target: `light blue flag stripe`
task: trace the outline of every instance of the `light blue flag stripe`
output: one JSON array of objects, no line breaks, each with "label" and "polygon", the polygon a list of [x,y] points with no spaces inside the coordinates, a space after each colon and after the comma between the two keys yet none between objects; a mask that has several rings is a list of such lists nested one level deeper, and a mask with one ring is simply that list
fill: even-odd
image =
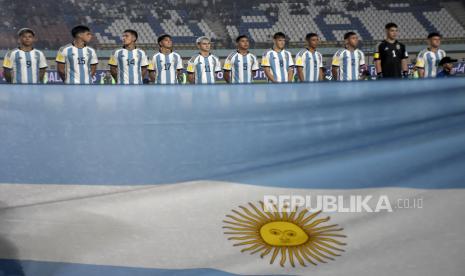
[{"label": "light blue flag stripe", "polygon": [[136,276],[171,275],[188,276],[197,275],[214,276],[212,275],[227,276],[238,275],[219,270],[203,268],[193,269],[165,269],[143,268],[133,267],[111,266],[54,262],[36,261],[10,260],[0,259],[0,275],[17,276],[22,275],[26,276],[30,275],[39,276],[53,275],[66,276],[80,276],[84,275],[89,276],[100,276],[104,275],[119,276],[123,276],[132,275]]},{"label": "light blue flag stripe", "polygon": [[0,86],[0,93],[7,95],[0,106],[0,141],[0,183],[93,184],[112,185],[163,184],[202,179],[221,180],[258,185],[288,187],[342,189],[374,187],[465,188],[465,127],[465,78],[444,80],[392,81],[283,85],[244,85],[239,88],[232,86],[162,86],[154,93],[151,87],[114,87],[110,93],[98,86]]}]

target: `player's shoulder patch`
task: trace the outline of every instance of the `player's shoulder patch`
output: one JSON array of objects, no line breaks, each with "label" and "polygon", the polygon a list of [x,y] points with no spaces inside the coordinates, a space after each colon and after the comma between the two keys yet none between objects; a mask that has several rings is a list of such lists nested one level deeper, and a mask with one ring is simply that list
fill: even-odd
[{"label": "player's shoulder patch", "polygon": [[33,50],[38,53],[40,55],[44,55],[43,51],[36,49]]},{"label": "player's shoulder patch", "polygon": [[249,53],[250,56],[253,62],[257,62],[258,58],[257,60],[257,56],[253,55],[255,54]]},{"label": "player's shoulder patch", "polygon": [[5,55],[5,59],[8,58],[9,58],[14,54],[12,53],[16,50],[8,50]]},{"label": "player's shoulder patch", "polygon": [[87,46],[86,45],[87,50],[94,53],[95,55],[96,52],[94,48]]},{"label": "player's shoulder patch", "polygon": [[72,44],[67,44],[59,48],[59,52],[62,52],[66,49],[73,46]]},{"label": "player's shoulder patch", "polygon": [[307,50],[308,49],[301,49],[296,55],[296,57],[302,57],[305,53]]},{"label": "player's shoulder patch", "polygon": [[263,53],[263,56],[266,56],[270,54],[270,52],[271,54],[273,50],[272,49],[268,49],[264,51],[266,52]]},{"label": "player's shoulder patch", "polygon": [[237,51],[234,51],[230,53],[227,57],[228,60],[232,60],[232,59],[237,53]]},{"label": "player's shoulder patch", "polygon": [[420,51],[418,55],[418,57],[422,58],[429,50],[428,49],[424,49]]},{"label": "player's shoulder patch", "polygon": [[192,56],[189,61],[191,63],[195,63],[197,59],[200,55],[201,54],[197,54],[193,56]]},{"label": "player's shoulder patch", "polygon": [[340,57],[343,53],[345,50],[346,49],[339,49],[335,54],[336,57]]},{"label": "player's shoulder patch", "polygon": [[216,63],[219,63],[219,58],[215,55],[211,54],[211,56],[212,60]]},{"label": "player's shoulder patch", "polygon": [[117,56],[118,54],[121,49],[116,49],[112,51],[112,55],[114,56]]}]

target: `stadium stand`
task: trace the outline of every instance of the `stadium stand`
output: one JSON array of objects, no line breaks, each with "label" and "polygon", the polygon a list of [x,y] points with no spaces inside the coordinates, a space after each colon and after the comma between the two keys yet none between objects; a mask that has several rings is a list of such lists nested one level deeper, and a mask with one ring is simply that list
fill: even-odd
[{"label": "stadium stand", "polygon": [[419,1],[347,0],[294,0],[290,1],[262,0],[251,1],[245,0],[232,1],[218,0],[170,0],[164,1],[142,0],[134,0],[128,3],[108,0],[65,0],[58,6],[55,1],[47,0],[38,2],[33,0],[23,0],[4,5],[0,12],[3,18],[0,28],[0,48],[6,49],[16,46],[15,31],[24,26],[35,28],[40,38],[37,48],[54,49],[69,42],[69,29],[76,24],[87,24],[92,28],[99,48],[112,48],[119,43],[122,31],[129,28],[139,31],[139,44],[153,45],[159,35],[165,33],[171,34],[178,45],[192,48],[192,44],[198,36],[205,35],[211,37],[218,47],[232,47],[235,37],[239,34],[248,34],[255,46],[269,43],[271,35],[278,30],[287,34],[291,43],[300,43],[304,34],[310,31],[320,33],[322,41],[332,42],[342,40],[343,33],[350,31],[357,31],[363,41],[378,41],[384,37],[384,25],[389,21],[395,21],[401,28],[400,38],[404,40],[424,39],[428,32],[439,31],[447,39],[465,37],[464,20],[459,15],[464,13],[465,9],[459,1],[446,1],[424,0]]}]

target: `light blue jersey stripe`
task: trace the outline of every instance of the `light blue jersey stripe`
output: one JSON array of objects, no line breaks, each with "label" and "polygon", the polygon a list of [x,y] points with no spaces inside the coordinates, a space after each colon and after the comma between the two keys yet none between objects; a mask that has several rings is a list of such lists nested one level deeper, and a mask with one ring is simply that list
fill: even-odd
[{"label": "light blue jersey stripe", "polygon": [[172,82],[172,84],[176,84],[177,82],[176,77],[177,79],[177,73],[179,61],[179,56],[175,55],[173,55],[175,58],[175,62],[173,70],[174,70],[174,74],[175,78]]},{"label": "light blue jersey stripe", "polygon": [[351,59],[351,80],[357,80],[356,73],[358,69],[356,58],[355,51],[350,51]]},{"label": "light blue jersey stripe", "polygon": [[428,65],[427,76],[428,77],[432,77],[433,67],[433,58],[432,54],[427,53],[426,56]]},{"label": "light blue jersey stripe", "polygon": [[347,57],[348,59],[347,53],[345,50],[343,53],[343,68],[342,66],[343,70],[342,69],[343,73],[343,77],[342,80],[345,81],[347,81],[348,77],[348,66]]},{"label": "light blue jersey stripe", "polygon": [[71,47],[69,48],[68,49],[67,54],[69,70],[69,83],[71,84],[75,84],[75,66],[73,56],[73,48]]},{"label": "light blue jersey stripe", "polygon": [[281,52],[278,52],[279,66],[280,73],[281,77],[281,82],[284,82],[285,80],[284,63],[284,58],[282,54],[282,50]]},{"label": "light blue jersey stripe", "polygon": [[87,83],[86,80],[85,75],[85,71],[86,61],[82,62],[84,59],[84,53],[82,48],[78,48],[78,56],[79,60],[78,64],[79,68],[79,75],[80,81],[79,79],[80,84],[84,84]]},{"label": "light blue jersey stripe", "polygon": [[18,50],[15,55],[16,70],[15,75],[16,73],[16,81],[17,83],[21,83],[22,78],[21,74],[22,74],[20,58],[20,53]]},{"label": "light blue jersey stripe", "polygon": [[319,73],[318,62],[316,52],[314,52],[312,53],[313,61],[313,69],[314,71],[313,80],[310,81],[314,81],[314,82],[319,80],[318,71]]},{"label": "light blue jersey stripe", "polygon": [[36,51],[35,53],[36,65],[36,73],[35,71],[36,79],[36,83],[41,83],[40,76],[40,53]]},{"label": "light blue jersey stripe", "polygon": [[[212,73],[212,68],[210,66],[209,59],[208,57],[204,57],[204,62],[206,67],[205,69],[209,68],[208,73],[206,69],[205,72],[206,70],[207,82],[209,84],[213,83],[212,82],[212,76],[210,75],[212,75],[211,71]],[[214,68],[213,69],[214,71]]]},{"label": "light blue jersey stripe", "polygon": [[172,71],[171,64],[172,66],[169,56],[169,54],[165,54],[165,66],[169,66],[169,67],[165,68],[169,70],[165,70],[166,78],[166,83],[170,84],[171,82],[171,69]]},{"label": "light blue jersey stripe", "polygon": [[89,59],[88,57],[88,61],[87,68],[89,79],[89,84],[92,84],[93,82],[91,71],[91,66],[90,62],[91,62],[93,58],[93,54],[91,50],[89,49],[87,49]]},{"label": "light blue jersey stripe", "polygon": [[249,72],[251,72],[251,69],[249,68],[248,59],[248,55],[244,56],[242,56],[243,62],[244,78],[244,82],[246,83],[250,83],[250,76]]},{"label": "light blue jersey stripe", "polygon": [[305,72],[305,77],[304,81],[309,82],[310,80],[310,70],[311,66],[310,61],[310,54],[308,51],[306,54],[306,57],[307,55],[305,68],[306,74]]},{"label": "light blue jersey stripe", "polygon": [[137,50],[138,54],[138,63],[137,68],[136,68],[139,73],[138,76],[139,76],[138,79],[138,84],[143,84],[142,67],[141,69],[142,57],[142,52],[139,50]]},{"label": "light blue jersey stripe", "polygon": [[30,52],[25,52],[26,57],[26,61],[27,77],[26,82],[29,84],[33,83],[32,82],[32,60]]},{"label": "light blue jersey stripe", "polygon": [[132,63],[133,57],[133,53],[132,51],[128,51],[128,68],[129,80],[129,84],[134,84],[134,64]]},{"label": "light blue jersey stripe", "polygon": [[196,65],[196,71],[195,69],[196,79],[196,83],[202,83],[202,71],[200,59],[201,58],[199,55],[198,59],[199,59]]},{"label": "light blue jersey stripe", "polygon": [[124,66],[125,66],[123,58],[123,50],[120,50],[118,53],[118,63],[117,61],[118,67],[118,84],[124,84]]},{"label": "light blue jersey stripe", "polygon": [[162,69],[161,60],[161,56],[160,54],[156,56],[156,62],[158,70],[157,75],[157,83],[160,84],[162,83],[162,75],[165,71],[163,67]]},{"label": "light blue jersey stripe", "polygon": [[233,83],[239,83],[240,74],[239,63],[240,59],[240,55],[237,54],[235,60],[233,56],[234,64],[234,74]]},{"label": "light blue jersey stripe", "polygon": [[277,80],[277,76],[276,65],[273,58],[272,60],[271,57],[274,57],[273,53],[271,52],[269,56],[270,58],[269,58],[272,71],[273,75],[275,79],[275,81]]},{"label": "light blue jersey stripe", "polygon": [[[282,69],[286,72],[285,73],[286,78],[288,75],[288,71],[290,67],[289,64],[290,66],[290,60],[291,56],[290,53],[287,52],[285,53],[286,57],[286,63],[284,68]],[[294,80],[287,80],[291,82]]]}]

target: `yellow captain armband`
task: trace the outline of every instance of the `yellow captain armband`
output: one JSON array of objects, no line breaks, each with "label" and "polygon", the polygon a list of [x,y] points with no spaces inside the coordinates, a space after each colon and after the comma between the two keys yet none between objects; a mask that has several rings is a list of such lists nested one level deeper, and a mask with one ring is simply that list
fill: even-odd
[{"label": "yellow captain armband", "polygon": [[231,63],[227,62],[226,64],[225,62],[223,69],[226,70],[231,70],[232,66],[231,67]]},{"label": "yellow captain armband", "polygon": [[3,62],[3,67],[6,68],[10,69],[12,68],[12,64],[10,59],[7,57],[6,57]]},{"label": "yellow captain armband", "polygon": [[61,54],[63,53],[59,52],[58,53],[56,57],[56,61],[58,62],[65,63],[65,57]]}]

